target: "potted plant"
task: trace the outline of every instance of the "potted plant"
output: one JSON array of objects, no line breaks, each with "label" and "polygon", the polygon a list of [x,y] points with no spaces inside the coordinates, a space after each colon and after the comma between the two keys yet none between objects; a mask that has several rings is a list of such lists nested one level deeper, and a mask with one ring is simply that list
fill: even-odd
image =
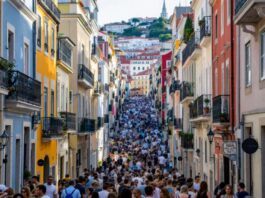
[{"label": "potted plant", "polygon": [[225,113],[220,113],[220,122],[226,122],[227,120],[227,114]]},{"label": "potted plant", "polygon": [[200,20],[199,21],[199,26],[201,26],[205,23],[205,19],[204,18]]},{"label": "potted plant", "polygon": [[205,104],[204,109],[204,113],[207,114],[209,113],[210,109],[209,105],[210,101],[208,98],[205,98],[204,101]]}]

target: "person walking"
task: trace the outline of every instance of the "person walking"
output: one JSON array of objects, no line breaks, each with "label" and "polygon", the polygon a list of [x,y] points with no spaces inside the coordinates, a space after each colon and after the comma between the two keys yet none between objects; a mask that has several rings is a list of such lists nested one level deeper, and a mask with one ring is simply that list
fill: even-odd
[{"label": "person walking", "polygon": [[81,198],[81,195],[79,190],[74,187],[75,185],[75,184],[74,180],[70,180],[68,183],[68,187],[63,190],[62,193],[61,198]]},{"label": "person walking", "polygon": [[233,192],[232,186],[230,185],[226,185],[225,190],[225,195],[222,195],[221,198],[236,198]]},{"label": "person walking", "polygon": [[238,192],[236,193],[236,197],[239,198],[246,198],[250,195],[249,194],[245,189],[245,184],[241,182],[238,184]]}]

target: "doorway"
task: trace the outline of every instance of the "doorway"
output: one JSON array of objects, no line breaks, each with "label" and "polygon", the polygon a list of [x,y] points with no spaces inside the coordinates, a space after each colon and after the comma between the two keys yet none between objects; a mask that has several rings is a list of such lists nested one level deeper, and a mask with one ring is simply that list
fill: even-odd
[{"label": "doorway", "polygon": [[49,162],[49,157],[46,155],[44,159],[44,169],[43,167],[44,175],[43,173],[44,177],[44,181],[46,182],[50,173],[49,172],[50,167]]}]

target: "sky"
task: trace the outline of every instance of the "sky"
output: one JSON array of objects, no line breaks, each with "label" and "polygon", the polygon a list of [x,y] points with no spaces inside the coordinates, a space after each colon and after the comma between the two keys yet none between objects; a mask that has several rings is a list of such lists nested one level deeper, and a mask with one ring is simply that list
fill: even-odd
[{"label": "sky", "polygon": [[[118,22],[123,20],[126,21],[130,18],[137,17],[156,17],[160,16],[162,10],[163,0],[98,0],[99,13],[98,16],[99,21],[99,25],[102,26],[107,23],[114,22]],[[166,4],[168,15],[172,14],[175,6],[179,5],[181,1],[181,5],[189,5],[190,0],[166,0]]]}]

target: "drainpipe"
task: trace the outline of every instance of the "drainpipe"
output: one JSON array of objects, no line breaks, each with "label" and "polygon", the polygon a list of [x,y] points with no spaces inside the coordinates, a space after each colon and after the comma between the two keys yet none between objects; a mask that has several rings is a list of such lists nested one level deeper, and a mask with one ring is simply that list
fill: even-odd
[{"label": "drainpipe", "polygon": [[[32,62],[33,64],[32,69],[33,67],[32,72],[33,72],[32,76],[34,80],[36,76],[36,64],[37,66],[36,59],[36,21],[34,21],[33,24],[32,38],[33,48],[32,46],[33,50],[33,55]],[[34,0],[33,3],[33,12],[36,13],[36,4]]]}]

